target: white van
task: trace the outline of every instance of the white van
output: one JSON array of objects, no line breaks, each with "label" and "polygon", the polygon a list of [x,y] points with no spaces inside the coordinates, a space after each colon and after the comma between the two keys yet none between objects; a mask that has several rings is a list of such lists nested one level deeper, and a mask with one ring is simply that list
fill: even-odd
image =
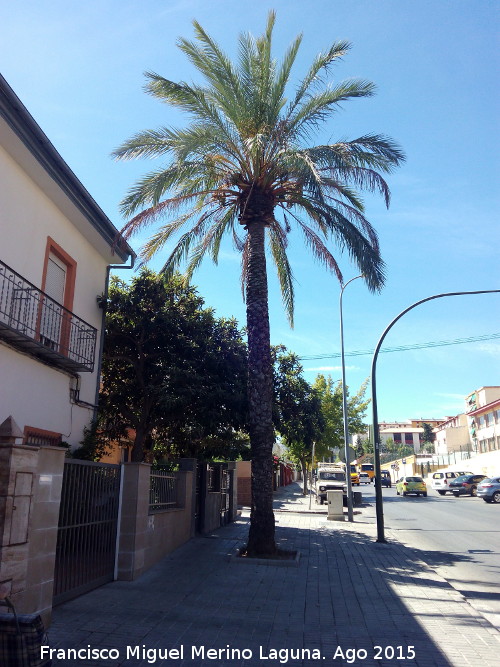
[{"label": "white van", "polygon": [[435,472],[431,475],[431,485],[433,489],[437,491],[441,495],[445,495],[447,492],[452,493],[452,491],[449,487],[450,482],[462,475],[472,475],[473,473],[465,471],[460,471],[443,470]]}]

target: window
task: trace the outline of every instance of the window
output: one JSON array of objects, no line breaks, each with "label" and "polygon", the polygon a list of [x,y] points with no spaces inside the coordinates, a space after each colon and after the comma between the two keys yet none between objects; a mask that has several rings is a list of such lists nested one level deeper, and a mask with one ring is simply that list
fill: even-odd
[{"label": "window", "polygon": [[402,437],[401,433],[394,433],[393,435],[393,439],[395,443],[401,443],[402,441]]},{"label": "window", "polygon": [[74,289],[76,270],[76,263],[54,240],[48,237],[42,281],[42,291],[48,296],[43,301],[39,316],[39,337],[42,344],[64,354],[68,353],[71,320],[68,311],[72,311],[73,305]]}]

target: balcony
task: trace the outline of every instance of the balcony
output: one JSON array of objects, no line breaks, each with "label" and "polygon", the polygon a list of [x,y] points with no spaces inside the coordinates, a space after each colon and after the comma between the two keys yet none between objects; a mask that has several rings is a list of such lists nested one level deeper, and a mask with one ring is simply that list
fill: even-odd
[{"label": "balcony", "polygon": [[97,330],[45,294],[2,262],[0,262],[0,338],[14,347],[27,353],[53,366],[72,372],[93,372],[94,366]]}]

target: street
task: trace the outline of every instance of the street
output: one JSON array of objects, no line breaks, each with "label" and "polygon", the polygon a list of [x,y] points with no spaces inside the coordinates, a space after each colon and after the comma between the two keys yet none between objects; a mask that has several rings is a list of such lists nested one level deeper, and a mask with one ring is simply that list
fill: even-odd
[{"label": "street", "polygon": [[[430,565],[458,591],[496,627],[500,627],[500,506],[486,503],[480,498],[441,496],[429,487],[427,498],[412,496],[402,497],[397,495],[394,487],[382,489],[384,501],[384,520],[386,529],[395,531],[397,539],[405,545],[418,550],[418,557]],[[371,507],[362,513],[367,517],[375,517],[375,495],[374,486],[362,487],[364,503],[369,503]]]}]

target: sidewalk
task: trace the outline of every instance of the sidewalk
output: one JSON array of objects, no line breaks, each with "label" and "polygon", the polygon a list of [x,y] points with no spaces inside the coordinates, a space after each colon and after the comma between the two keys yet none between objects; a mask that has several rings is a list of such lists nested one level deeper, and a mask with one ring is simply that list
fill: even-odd
[{"label": "sidewalk", "polygon": [[[497,666],[500,647],[500,633],[482,617],[451,586],[424,563],[415,559],[415,553],[397,542],[388,530],[388,544],[376,544],[376,527],[363,508],[353,524],[326,521],[326,512],[303,496],[297,483],[278,490],[275,500],[277,536],[280,546],[301,552],[298,567],[232,562],[229,557],[245,542],[249,519],[246,511],[238,521],[207,536],[193,539],[134,582],[114,582],[55,609],[49,636],[51,648],[62,649],[58,656],[68,658],[68,649],[84,649],[79,658],[62,660],[53,655],[54,666],[67,666],[218,665],[235,667],[288,665],[305,667],[327,665],[432,667]],[[96,659],[84,657],[101,649],[113,649],[108,660],[107,653]]]}]

